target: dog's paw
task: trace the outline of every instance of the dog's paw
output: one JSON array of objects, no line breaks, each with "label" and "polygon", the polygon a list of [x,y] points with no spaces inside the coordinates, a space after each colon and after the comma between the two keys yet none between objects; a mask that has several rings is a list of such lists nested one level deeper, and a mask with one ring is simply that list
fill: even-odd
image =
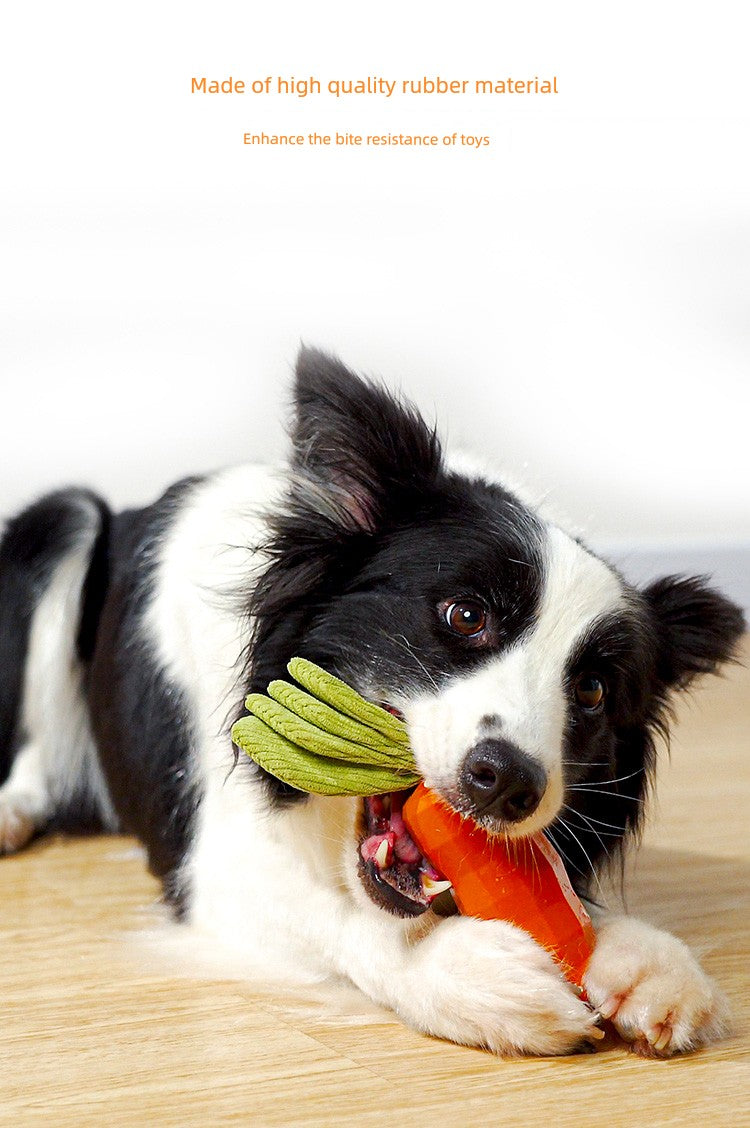
[{"label": "dog's paw", "polygon": [[22,801],[16,801],[10,796],[5,797],[0,794],[0,855],[14,853],[20,850],[29,842],[36,830],[35,822]]},{"label": "dog's paw", "polygon": [[588,998],[604,1019],[611,1021],[619,1033],[640,1055],[664,1057],[690,1050],[719,1038],[728,1031],[728,1009],[725,999],[683,942],[668,934],[636,920],[622,917],[606,921],[599,930],[597,943],[584,979]]},{"label": "dog's paw", "polygon": [[405,992],[395,1005],[399,1014],[420,1031],[468,1045],[482,1046],[500,1054],[560,1055],[589,1049],[604,1036],[597,1024],[597,1016],[580,1000],[547,953],[527,935],[508,923],[457,917],[443,922],[412,950]]}]

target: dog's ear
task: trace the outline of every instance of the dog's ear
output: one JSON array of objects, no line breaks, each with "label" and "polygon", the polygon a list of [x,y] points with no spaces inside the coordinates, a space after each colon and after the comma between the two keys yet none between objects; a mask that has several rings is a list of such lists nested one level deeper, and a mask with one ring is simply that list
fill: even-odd
[{"label": "dog's ear", "polygon": [[723,662],[732,658],[745,626],[744,617],[739,607],[707,585],[703,577],[668,576],[651,583],[643,593],[654,617],[656,627],[657,675],[665,690],[684,688],[698,675],[713,672]]},{"label": "dog's ear", "polygon": [[439,472],[441,455],[438,439],[413,406],[394,397],[382,387],[351,372],[338,359],[320,351],[303,347],[298,356],[294,394],[295,416],[292,431],[294,449],[293,468],[304,483],[308,504],[350,531],[371,532],[409,508],[428,491]]}]

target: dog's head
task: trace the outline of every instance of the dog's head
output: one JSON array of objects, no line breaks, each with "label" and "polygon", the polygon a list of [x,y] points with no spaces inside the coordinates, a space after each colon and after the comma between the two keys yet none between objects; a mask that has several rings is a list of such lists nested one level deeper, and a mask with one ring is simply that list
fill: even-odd
[{"label": "dog's head", "polygon": [[[699,579],[670,577],[639,590],[575,539],[544,520],[494,479],[450,468],[434,432],[413,409],[324,354],[305,350],[298,362],[289,503],[274,525],[270,564],[253,602],[257,623],[252,683],[262,690],[296,652],[338,674],[369,699],[386,704],[405,718],[417,764],[427,784],[490,830],[518,837],[544,829],[569,862],[572,877],[582,889],[595,867],[639,821],[654,757],[654,735],[664,729],[670,693],[730,657],[743,627],[741,611]],[[366,887],[375,901],[403,914],[423,910],[407,843],[402,860],[380,875],[371,859],[361,867]],[[365,804],[363,840],[398,822],[387,801]]]}]

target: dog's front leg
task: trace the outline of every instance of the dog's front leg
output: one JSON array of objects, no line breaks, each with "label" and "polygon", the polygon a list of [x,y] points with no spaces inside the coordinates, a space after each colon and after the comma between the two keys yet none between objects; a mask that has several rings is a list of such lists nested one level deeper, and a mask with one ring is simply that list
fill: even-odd
[{"label": "dog's front leg", "polygon": [[332,943],[329,954],[338,971],[379,1002],[387,1003],[406,1023],[419,1031],[463,1044],[482,1046],[500,1054],[561,1054],[573,1052],[600,1037],[596,1015],[577,997],[548,954],[524,933],[510,924],[457,917],[440,922],[426,935],[416,941],[404,924],[378,911],[352,910],[344,927]]},{"label": "dog's front leg", "polygon": [[[248,789],[230,784],[204,799],[199,837],[189,874],[192,922],[224,944],[238,944],[263,974],[281,973],[317,980],[335,974],[346,978],[377,1002],[393,1009],[408,1025],[424,1033],[502,1053],[563,1054],[599,1037],[596,1016],[577,996],[549,955],[523,932],[505,922],[456,917],[441,921],[430,914],[407,922],[371,904],[358,879],[354,806],[340,800],[315,800],[285,812],[252,811]],[[227,859],[242,859],[242,865],[227,865]]]},{"label": "dog's front leg", "polygon": [[714,1041],[726,1033],[728,1028],[728,1007],[724,997],[684,943],[668,933],[630,917],[603,914],[597,922],[597,943],[583,982],[589,998],[605,1019],[610,1020],[624,1039],[632,1043],[637,1052],[650,1056],[667,1056]]}]

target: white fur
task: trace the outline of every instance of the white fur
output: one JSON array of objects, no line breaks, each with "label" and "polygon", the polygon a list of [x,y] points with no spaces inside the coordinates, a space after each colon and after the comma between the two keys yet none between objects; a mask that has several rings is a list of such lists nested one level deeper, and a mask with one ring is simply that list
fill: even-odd
[{"label": "white fur", "polygon": [[117,821],[98,762],[82,691],[80,666],[75,657],[81,592],[98,526],[98,514],[92,503],[81,500],[78,504],[86,509],[90,525],[80,533],[77,545],[62,558],[35,609],[31,623],[21,705],[21,729],[26,741],[17,751],[10,774],[0,790],[0,853],[19,849],[54,812],[67,806],[82,790],[93,802],[106,828],[116,829]]},{"label": "white fur", "polygon": [[667,933],[629,917],[611,916],[603,919],[598,931],[597,945],[585,977],[585,984],[590,1000],[627,1041],[638,1043],[641,1050],[665,1055],[694,1048],[723,1036],[728,1031],[728,1006],[724,997],[700,966],[685,944]]},{"label": "white fur", "polygon": [[559,811],[563,797],[562,749],[566,712],[564,696],[565,668],[573,650],[595,620],[625,604],[623,589],[615,574],[555,526],[548,526],[545,548],[545,585],[538,618],[532,630],[476,672],[452,680],[447,687],[412,700],[396,702],[406,718],[417,763],[428,784],[450,794],[457,788],[459,770],[468,752],[487,731],[481,720],[488,715],[498,718],[497,734],[511,741],[545,770],[548,781],[543,799],[532,815],[512,828],[512,836],[530,835],[550,823]]}]

